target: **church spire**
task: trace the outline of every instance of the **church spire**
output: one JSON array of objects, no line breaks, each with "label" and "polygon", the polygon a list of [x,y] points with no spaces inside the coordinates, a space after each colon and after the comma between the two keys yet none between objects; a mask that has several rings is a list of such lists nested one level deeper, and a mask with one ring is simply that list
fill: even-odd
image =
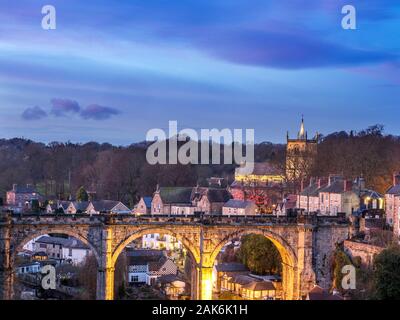
[{"label": "church spire", "polygon": [[302,117],[300,129],[298,137],[300,139],[306,139],[306,134],[304,124],[304,117],[302,114]]}]

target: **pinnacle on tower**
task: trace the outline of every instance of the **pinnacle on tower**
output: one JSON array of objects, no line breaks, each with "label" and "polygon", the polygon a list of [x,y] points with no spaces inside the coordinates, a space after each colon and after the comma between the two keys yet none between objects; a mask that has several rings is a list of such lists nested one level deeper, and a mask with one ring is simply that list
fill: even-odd
[{"label": "pinnacle on tower", "polygon": [[298,137],[300,139],[304,139],[306,138],[306,134],[304,126],[304,118],[302,114],[302,116],[301,125]]}]

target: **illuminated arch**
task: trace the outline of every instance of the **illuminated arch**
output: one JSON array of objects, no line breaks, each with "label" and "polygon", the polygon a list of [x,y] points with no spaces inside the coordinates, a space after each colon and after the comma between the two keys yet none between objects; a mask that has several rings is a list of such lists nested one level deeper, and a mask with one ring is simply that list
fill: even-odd
[{"label": "illuminated arch", "polygon": [[217,245],[211,254],[210,263],[213,265],[222,248],[231,241],[236,238],[240,238],[246,235],[253,234],[257,234],[265,236],[268,239],[274,244],[280,254],[282,262],[282,283],[284,294],[284,298],[287,300],[292,300],[296,298],[297,278],[297,256],[295,252],[288,242],[281,236],[269,230],[251,229],[243,229],[229,234]]},{"label": "illuminated arch", "polygon": [[112,257],[112,266],[115,266],[117,260],[122,251],[133,241],[144,236],[144,235],[157,233],[160,234],[167,234],[173,237],[177,240],[181,242],[195,263],[200,263],[200,255],[199,251],[191,241],[181,234],[172,231],[167,228],[154,227],[156,228],[151,228],[141,229],[134,232],[127,237],[118,244],[113,252]]},{"label": "illuminated arch", "polygon": [[48,234],[64,234],[75,238],[83,243],[89,247],[91,251],[94,255],[98,266],[100,265],[100,257],[97,250],[93,244],[84,236],[75,230],[72,230],[67,228],[63,228],[59,227],[60,228],[47,228],[31,232],[25,236],[16,244],[15,249],[13,253],[13,259],[17,253],[22,250],[24,245],[30,241],[41,236]]}]

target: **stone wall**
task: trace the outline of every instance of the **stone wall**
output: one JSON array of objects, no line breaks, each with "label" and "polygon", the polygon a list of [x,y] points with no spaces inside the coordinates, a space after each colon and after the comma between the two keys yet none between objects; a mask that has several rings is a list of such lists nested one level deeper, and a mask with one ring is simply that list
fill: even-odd
[{"label": "stone wall", "polygon": [[362,266],[368,268],[372,267],[373,261],[376,255],[380,253],[384,248],[382,247],[372,245],[364,243],[347,240],[347,241],[344,242],[344,249],[345,251],[351,258],[360,257],[361,259]]},{"label": "stone wall", "polygon": [[314,231],[313,246],[313,265],[316,276],[316,284],[317,284],[327,290],[331,288],[332,284],[332,267],[333,255],[337,244],[340,244],[347,240],[349,235],[349,230],[348,226],[339,225],[335,226],[319,226],[317,230]]}]

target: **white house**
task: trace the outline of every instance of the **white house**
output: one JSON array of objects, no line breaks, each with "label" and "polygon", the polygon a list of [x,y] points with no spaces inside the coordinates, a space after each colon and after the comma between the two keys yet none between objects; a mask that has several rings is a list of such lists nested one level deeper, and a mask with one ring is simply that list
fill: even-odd
[{"label": "white house", "polygon": [[309,185],[302,190],[297,197],[297,201],[296,206],[297,208],[305,210],[307,212],[318,212],[320,209],[320,199],[319,194],[320,190],[327,186],[327,179],[322,178],[314,179],[312,178]]},{"label": "white house", "polygon": [[34,261],[26,263],[20,265],[16,267],[16,273],[19,274],[34,274],[39,273],[41,269],[41,265],[40,262]]},{"label": "white house", "polygon": [[236,200],[232,199],[228,201],[227,201],[222,208],[222,214],[225,215],[256,215],[257,213],[257,208],[256,204],[252,201]]},{"label": "white house", "polygon": [[328,185],[320,189],[319,190],[319,210],[321,215],[335,215],[340,212],[346,213],[346,216],[350,216],[353,211],[357,210],[360,206],[360,199],[356,192],[354,192],[353,187],[353,181],[348,181],[339,176],[335,176],[331,175],[329,179]]},{"label": "white house", "polygon": [[61,263],[69,263],[77,265],[83,262],[90,252],[89,247],[84,244],[76,239],[71,237],[69,238],[52,237],[48,236],[42,236],[34,241],[33,248],[33,253],[43,252],[47,255],[49,259],[55,260]]},{"label": "white house", "polygon": [[175,238],[170,235],[166,234],[152,233],[154,234],[148,234],[143,236],[142,239],[142,247],[145,249],[152,249],[173,250],[182,249],[182,244]]},{"label": "white house", "polygon": [[178,271],[178,267],[176,266],[174,262],[165,255],[165,251],[155,250],[127,250],[128,266],[128,280],[130,284],[140,284],[155,285],[158,278],[164,275],[176,275]]}]

